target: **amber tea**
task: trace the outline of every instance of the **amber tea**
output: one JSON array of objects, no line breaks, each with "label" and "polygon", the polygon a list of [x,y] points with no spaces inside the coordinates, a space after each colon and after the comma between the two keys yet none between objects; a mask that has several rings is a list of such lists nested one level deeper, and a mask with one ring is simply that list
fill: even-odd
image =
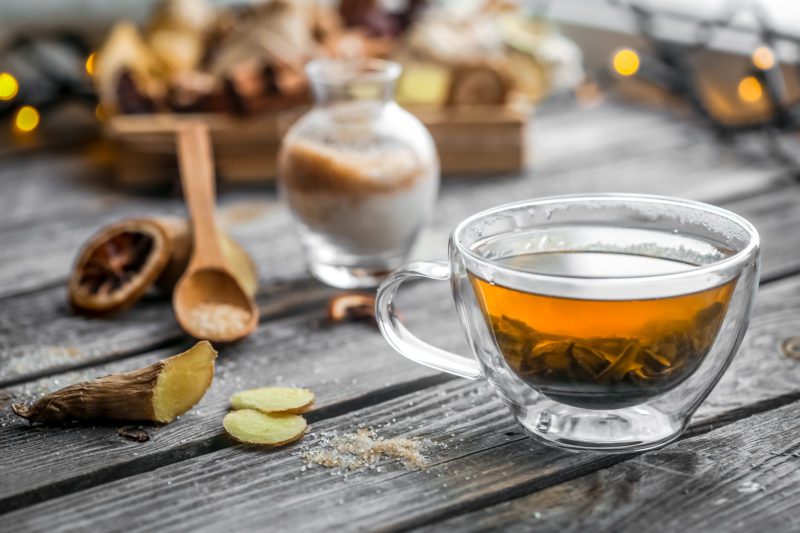
[{"label": "amber tea", "polygon": [[[545,395],[557,401],[578,407],[598,409],[619,408],[637,404],[673,389],[695,371],[713,344],[725,314],[735,281],[699,292],[654,299],[599,300],[557,297],[518,290],[491,283],[471,273],[470,278],[499,350],[508,364],[520,378]],[[513,254],[492,260],[514,269],[542,274],[588,278],[601,278],[669,274],[687,270],[697,266],[691,262],[629,253],[578,252],[546,252]]]}]

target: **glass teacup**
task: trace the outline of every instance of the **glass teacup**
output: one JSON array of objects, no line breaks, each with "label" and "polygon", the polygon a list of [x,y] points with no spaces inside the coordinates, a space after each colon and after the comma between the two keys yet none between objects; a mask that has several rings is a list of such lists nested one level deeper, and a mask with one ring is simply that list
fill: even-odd
[{"label": "glass teacup", "polygon": [[[667,443],[679,436],[729,365],[746,331],[758,282],[760,248],[758,232],[747,220],[721,208],[681,199],[636,195],[596,195],[554,197],[511,204],[484,211],[461,222],[450,237],[449,262],[414,262],[394,272],[379,288],[376,308],[383,337],[402,355],[424,365],[471,379],[486,377],[521,425],[539,440],[566,449],[617,452],[651,449]],[[456,306],[476,359],[463,357],[429,345],[412,335],[400,321],[393,302],[401,282],[416,277],[450,281]]]}]

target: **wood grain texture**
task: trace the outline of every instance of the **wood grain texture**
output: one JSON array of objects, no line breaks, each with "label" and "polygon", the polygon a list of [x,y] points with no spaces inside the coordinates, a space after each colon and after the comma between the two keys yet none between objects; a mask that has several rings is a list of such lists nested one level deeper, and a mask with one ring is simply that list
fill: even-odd
[{"label": "wood grain texture", "polygon": [[[545,117],[535,123],[541,152],[531,174],[524,177],[506,177],[491,181],[458,180],[445,183],[434,221],[423,233],[412,256],[422,258],[443,258],[450,230],[462,219],[475,211],[522,197],[613,189],[660,193],[677,192],[710,200],[769,188],[763,193],[724,205],[751,219],[762,233],[765,256],[763,274],[768,280],[800,269],[800,233],[788,230],[800,224],[800,188],[780,185],[779,171],[745,158],[738,164],[694,127],[648,112],[615,107],[591,111],[585,119],[581,113],[558,114],[559,124]],[[8,294],[0,307],[0,383],[112,358],[129,353],[140,353],[180,337],[167,299],[150,299],[112,320],[98,321],[72,316],[65,306],[62,285],[79,246],[100,224],[134,213],[184,213],[177,198],[157,199],[133,196],[128,202],[117,192],[110,203],[94,209],[87,207],[98,194],[97,185],[85,189],[87,206],[70,197],[80,207],[73,212],[56,209],[56,217],[41,213],[42,220],[24,218],[25,223],[11,224],[0,235],[0,294]],[[235,191],[222,196],[220,216],[233,235],[246,246],[258,265],[264,293],[260,304],[286,307],[279,298],[290,297],[311,302],[313,297],[296,294],[304,284],[314,288],[304,273],[301,251],[288,216],[270,192],[254,199],[251,192]],[[81,189],[74,160],[65,160],[65,179],[72,180],[65,190]],[[15,203],[44,202],[45,187],[35,186]],[[581,157],[565,154],[565,145],[575,136],[574,149]],[[290,283],[295,290],[283,293],[272,286]],[[40,283],[51,284],[40,290],[29,288]],[[36,180],[45,181],[37,172]]]},{"label": "wood grain texture", "polygon": [[[521,434],[500,401],[490,396],[484,384],[458,380],[315,424],[299,449],[313,449],[329,434],[353,431],[358,427],[378,428],[379,436],[420,436],[430,439],[427,468],[408,471],[393,461],[382,461],[375,470],[348,473],[303,467],[297,446],[274,451],[242,446],[227,447],[202,456],[34,506],[0,518],[19,525],[23,531],[59,527],[76,531],[89,526],[105,529],[121,520],[133,531],[231,528],[246,529],[269,523],[271,527],[300,531],[339,530],[399,530],[432,523],[466,511],[551,487],[555,489],[593,477],[608,475],[616,483],[579,485],[573,508],[559,514],[565,521],[583,509],[596,510],[597,516],[578,525],[585,527],[608,514],[613,531],[617,515],[631,531],[668,519],[679,525],[681,517],[673,505],[654,506],[666,494],[670,502],[677,502],[701,512],[710,493],[726,499],[751,489],[750,481],[774,486],[765,500],[792,514],[797,512],[797,458],[790,455],[800,449],[797,402],[633,460],[640,475],[628,480],[624,466],[622,474],[589,474],[626,460],[626,456],[567,453],[540,445]],[[773,524],[788,517],[772,512],[756,502],[751,509],[767,513]],[[642,482],[627,495],[620,500],[620,483],[634,484]],[[759,465],[764,471],[750,472],[747,465]],[[730,522],[744,515],[736,507]],[[558,495],[543,502],[559,504]]]},{"label": "wood grain texture", "polygon": [[[219,431],[219,425],[232,394],[243,389],[274,384],[297,385],[311,388],[317,396],[315,410],[332,413],[349,405],[378,401],[384,397],[440,381],[446,377],[408,361],[396,354],[373,325],[364,323],[329,325],[321,310],[301,316],[270,322],[248,339],[236,345],[219,347],[218,372],[211,388],[197,408],[170,425],[158,428],[149,442],[136,446],[139,457],[131,457],[130,442],[117,438],[113,427],[28,428],[28,424],[13,415],[7,405],[0,412],[0,469],[15,481],[0,486],[0,508],[38,499],[48,492],[50,486],[65,482],[68,487],[86,477],[111,468],[116,472],[129,469],[129,463],[141,461],[150,469],[154,464],[171,462],[206,449]],[[445,348],[466,352],[467,348],[446,284],[427,283],[409,286],[405,298],[422,300],[425,295],[434,297],[422,312],[408,315],[409,326],[426,338]],[[21,399],[40,395],[71,383],[106,374],[145,366],[162,357],[183,351],[191,342],[93,368],[57,375],[11,388],[4,392]],[[432,378],[418,384],[413,383],[420,378]],[[445,316],[450,320],[433,320]],[[11,503],[5,498],[16,498]]]},{"label": "wood grain texture", "polygon": [[[381,395],[353,403],[364,408],[314,426],[314,432],[323,429],[354,430],[360,423],[378,427],[388,422],[399,436],[414,427],[419,435],[446,435],[447,449],[462,453],[466,462],[455,470],[472,481],[465,486],[417,473],[401,494],[391,480],[392,505],[375,495],[372,477],[356,476],[343,486],[319,480],[316,486],[303,480],[293,484],[287,480],[298,475],[299,463],[280,454],[244,450],[219,437],[220,425],[230,393],[282,376],[310,376],[296,385],[310,386],[317,394],[321,417],[336,413],[336,402],[348,401],[432,374],[387,351],[381,341],[365,343],[364,332],[345,344],[340,335],[353,335],[337,328],[307,345],[292,336],[301,325],[286,324],[285,329],[275,327],[263,360],[243,355],[262,351],[251,348],[240,353],[221,352],[220,377],[198,408],[177,422],[154,432],[150,442],[136,445],[116,438],[112,428],[72,428],[35,431],[5,418],[8,427],[0,429],[0,465],[16,482],[2,492],[6,506],[13,507],[102,483],[110,483],[33,506],[28,514],[66,516],[82,524],[78,510],[90,501],[95,511],[85,517],[101,526],[121,514],[133,524],[163,527],[170,523],[168,513],[146,518],[137,506],[144,486],[172,488],[145,505],[170,507],[170,497],[186,503],[202,521],[214,519],[223,507],[231,506],[231,515],[263,518],[278,486],[289,503],[298,497],[324,501],[344,490],[356,491],[354,498],[378,498],[357,504],[359,525],[372,528],[408,519],[416,521],[498,502],[583,474],[618,460],[557,452],[524,438],[503,405],[482,385],[458,380],[431,387],[394,401],[380,403]],[[740,353],[724,379],[698,413],[697,422],[704,429],[800,398],[796,384],[800,378],[800,362],[781,355],[780,342],[800,327],[800,277],[774,283],[759,294],[756,316]],[[347,520],[355,510],[338,516],[333,508],[327,511],[317,506],[318,527],[326,520]],[[451,340],[438,321],[434,333],[445,348],[463,342],[453,330]],[[299,518],[288,503],[277,511],[287,527]],[[510,448],[494,449],[508,439],[520,441]],[[435,461],[452,464],[450,455],[436,456]],[[423,334],[426,319],[418,317]],[[343,345],[356,353],[341,353]],[[459,448],[466,437],[469,448]]]},{"label": "wood grain texture", "polygon": [[[153,295],[145,297],[132,309],[109,318],[87,318],[73,312],[67,305],[64,288],[55,287],[5,299],[0,310],[0,387],[49,373],[54,373],[92,364],[100,364],[129,355],[139,354],[158,347],[182,342],[187,338],[174,318],[169,295]],[[324,307],[324,301],[337,291],[305,277],[295,281],[273,281],[256,296],[262,323],[281,317]]]},{"label": "wood grain texture", "polygon": [[751,417],[701,436],[687,439],[664,450],[650,452],[616,465],[524,497],[431,525],[424,531],[496,531],[519,532],[535,530],[556,532],[587,531],[639,532],[656,528],[661,532],[703,531],[708,532],[793,532],[800,529],[800,419],[797,415],[800,403],[793,404]]},{"label": "wood grain texture", "polygon": [[[173,317],[170,300],[166,297],[148,297],[130,310],[108,319],[87,319],[73,314],[66,305],[65,289],[56,286],[38,291],[5,298],[0,306],[0,384],[76,366],[106,361],[123,355],[140,353],[169,342],[177,342],[183,335]],[[762,275],[767,281],[800,270],[800,233],[792,230],[800,225],[800,188],[791,186],[775,189],[724,205],[750,219],[761,232],[764,254]],[[277,310],[284,312],[312,307],[322,308],[326,297],[334,291],[323,291],[320,285],[302,274],[302,260],[286,247],[282,256],[276,247],[254,244],[249,247],[262,270],[262,290],[258,297],[259,308],[267,315],[261,322],[278,315]],[[449,227],[456,224],[461,212],[452,214],[453,219],[442,219],[424,234],[414,255],[425,258],[441,258],[445,252]],[[243,242],[257,243],[261,233],[273,233],[256,222],[239,222],[234,233]],[[223,209],[223,215],[231,224],[254,211],[256,217],[264,207],[259,204],[234,204],[235,208]],[[426,302],[415,302],[410,309],[424,308]],[[272,268],[272,263],[284,265],[282,269]],[[277,274],[283,274],[288,277],[282,280]],[[296,279],[288,278],[292,272]]]},{"label": "wood grain texture", "polygon": [[[218,379],[200,405],[169,426],[150,429],[152,440],[141,444],[120,439],[112,427],[29,428],[11,415],[0,394],[0,511],[32,505],[0,517],[0,529],[132,529],[212,529],[227,520],[243,529],[273,525],[293,529],[354,528],[385,529],[423,525],[583,477],[625,459],[573,455],[547,449],[523,437],[501,403],[482,386],[453,379],[414,365],[395,354],[372,327],[362,324],[326,325],[320,305],[328,294],[302,274],[302,256],[289,219],[272,192],[228,191],[222,196],[220,213],[236,237],[254,254],[265,288],[260,303],[274,311],[252,339],[221,350]],[[703,431],[799,399],[800,363],[780,354],[779,344],[800,329],[800,277],[785,278],[798,270],[800,192],[777,166],[717,144],[699,128],[650,111],[606,105],[596,109],[559,111],[536,119],[532,138],[534,167],[525,175],[483,180],[451,180],[444,184],[436,216],[416,247],[415,257],[444,258],[447,234],[457,221],[480,209],[524,197],[610,190],[671,194],[724,203],[755,222],[765,242],[765,277],[775,280],[759,294],[757,311],[739,358],[698,414],[693,431]],[[188,342],[175,327],[167,301],[153,297],[116,321],[84,321],[65,312],[62,287],[78,245],[103,222],[134,213],[184,213],[179,199],[125,195],[96,184],[82,188],[80,176],[89,163],[67,158],[57,164],[30,164],[32,183],[0,184],[0,233],[0,381],[19,381],[69,368],[77,370],[24,383],[4,391],[16,397],[37,394],[96,375],[138,367],[183,349]],[[317,434],[303,441],[312,445],[321,431],[350,430],[361,424],[381,427],[382,435],[420,434],[434,439],[431,469],[407,472],[395,464],[343,478],[315,469],[303,471],[291,448],[270,452],[234,445],[221,434],[221,421],[231,392],[272,383],[307,385],[316,391],[319,403],[309,417]],[[400,304],[414,331],[445,348],[462,350],[465,342],[456,322],[446,284],[410,285]],[[77,180],[57,184],[48,198],[49,179]],[[38,202],[54,207],[45,211],[30,207]],[[0,163],[0,174],[14,170]]]},{"label": "wood grain texture", "polygon": [[[611,104],[594,109],[568,109],[536,117],[529,140],[533,164],[524,175],[477,179],[447,180],[443,188],[434,222],[422,241],[441,243],[456,222],[478,210],[525,197],[584,192],[620,191],[678,195],[715,202],[786,182],[786,172],[767,160],[735,154],[734,149],[721,146],[704,130],[665,114]],[[111,187],[105,180],[82,177],[108,174],[108,160],[99,157],[77,160],[63,156],[62,164],[22,164],[28,171],[6,184],[0,181],[0,199],[7,194],[25,207],[6,224],[0,215],[0,297],[29,291],[65,280],[78,248],[100,225],[126,216],[165,213],[184,214],[180,200],[174,196],[158,197],[126,194]],[[302,256],[287,213],[279,206],[273,190],[264,190],[254,202],[253,191],[231,191],[220,196],[222,209],[242,210],[241,206],[258,206],[262,210],[245,223],[240,222],[231,230],[253,254],[268,276],[287,277],[302,271]],[[67,196],[76,195],[75,209],[57,199],[61,190]],[[21,163],[15,161],[14,166],[0,167],[0,171],[16,173]],[[47,187],[48,181],[64,181],[54,192]],[[19,192],[13,192],[23,179],[33,181]],[[86,188],[86,194],[74,190]]]}]

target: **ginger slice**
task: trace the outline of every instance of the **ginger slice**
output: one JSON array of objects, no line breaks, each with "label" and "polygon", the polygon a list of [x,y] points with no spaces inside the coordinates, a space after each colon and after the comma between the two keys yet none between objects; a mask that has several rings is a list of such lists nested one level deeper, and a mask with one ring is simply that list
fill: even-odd
[{"label": "ginger slice", "polygon": [[285,387],[265,387],[243,391],[235,394],[231,398],[232,409],[253,409],[266,413],[287,414],[291,413],[295,414],[303,412],[314,402],[314,393],[308,389]]},{"label": "ginger slice", "polygon": [[14,404],[12,408],[16,414],[33,422],[48,424],[57,424],[77,420],[91,421],[112,420],[147,421],[169,423],[199,402],[211,384],[214,374],[214,363],[217,353],[208,341],[201,341],[189,350],[140,369],[108,376],[72,385],[44,396],[32,405]]},{"label": "ginger slice", "polygon": [[229,412],[223,420],[223,425],[228,434],[238,441],[250,444],[262,444],[276,446],[287,444],[296,440],[303,436],[307,426],[306,420],[301,416],[293,414],[268,414],[250,409],[243,409]]}]

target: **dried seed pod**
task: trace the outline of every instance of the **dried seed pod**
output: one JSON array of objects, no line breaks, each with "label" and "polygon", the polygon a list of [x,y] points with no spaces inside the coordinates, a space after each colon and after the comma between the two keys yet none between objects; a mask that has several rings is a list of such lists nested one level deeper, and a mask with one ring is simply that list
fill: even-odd
[{"label": "dried seed pod", "polygon": [[107,314],[122,310],[130,306],[145,294],[165,269],[172,255],[173,247],[168,228],[155,219],[144,218],[122,220],[105,227],[92,237],[78,255],[68,287],[69,302],[76,310],[92,314]]},{"label": "dried seed pod", "polygon": [[329,300],[328,305],[327,312],[329,320],[334,323],[349,321],[370,320],[375,321],[375,295],[356,292],[349,292],[334,296]]},{"label": "dried seed pod", "polygon": [[498,66],[488,63],[466,64],[456,67],[452,76],[447,101],[447,106],[484,106],[501,105],[506,102],[512,86],[511,82],[504,70]]}]

